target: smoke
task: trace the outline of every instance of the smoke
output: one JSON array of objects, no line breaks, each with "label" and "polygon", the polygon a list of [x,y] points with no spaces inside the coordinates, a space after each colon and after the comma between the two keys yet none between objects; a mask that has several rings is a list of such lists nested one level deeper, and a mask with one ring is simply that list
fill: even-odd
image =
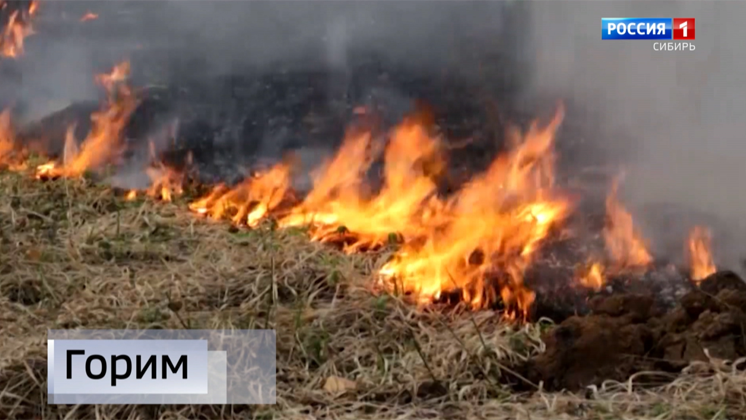
[{"label": "smoke", "polygon": [[280,61],[284,64],[291,60],[305,67],[315,65],[341,67],[347,66],[347,53],[363,49],[380,52],[389,58],[423,68],[456,67],[465,47],[475,36],[497,39],[504,24],[501,14],[504,9],[502,2],[471,3],[467,6],[449,2],[366,2],[344,1],[282,2],[187,2],[172,0],[162,10],[169,15],[164,29],[165,33],[184,35],[189,39],[189,47],[213,62],[214,67],[271,66]]},{"label": "smoke", "polygon": [[[78,101],[101,99],[103,91],[93,83],[94,74],[107,71],[125,57],[132,62],[132,83],[136,86],[158,85],[181,86],[187,90],[204,81],[205,94],[194,94],[193,108],[215,102],[208,120],[230,118],[236,121],[224,121],[222,130],[230,134],[225,142],[238,144],[234,134],[241,131],[240,109],[231,109],[235,91],[247,88],[217,81],[216,76],[281,75],[290,72],[318,70],[333,73],[326,88],[328,97],[346,101],[355,75],[359,77],[361,56],[375,57],[369,65],[385,67],[384,61],[421,75],[439,77],[446,73],[453,77],[474,80],[479,71],[481,56],[494,50],[505,51],[506,2],[406,2],[306,1],[282,2],[165,0],[151,2],[129,1],[92,2],[88,1],[42,1],[35,20],[36,34],[27,39],[27,53],[12,64],[23,77],[21,84],[0,80],[0,86],[5,97],[23,105],[18,120],[33,121]],[[258,154],[276,154],[293,136],[292,130],[267,121],[280,118],[266,115],[266,108],[280,108],[284,106],[267,105],[257,117],[257,124],[272,127],[254,130],[247,142],[259,143]],[[388,104],[395,97],[400,102],[388,108],[405,109],[418,97],[411,92],[401,91],[380,93],[373,70],[368,90]],[[304,94],[301,89],[280,93],[276,100],[291,103]],[[88,12],[98,14],[98,19],[80,22],[80,18]],[[272,89],[268,87],[261,104],[271,102]],[[357,100],[368,95],[355,90]],[[316,159],[322,153],[303,153]],[[328,143],[316,147],[330,148]]]},{"label": "smoke", "polygon": [[[626,169],[623,198],[633,209],[646,235],[664,252],[681,255],[683,238],[691,223],[704,222],[713,228],[717,255],[724,265],[734,269],[746,252],[742,233],[746,223],[746,196],[741,192],[746,178],[746,141],[742,138],[746,132],[746,50],[738,44],[746,35],[746,27],[741,23],[746,16],[746,4],[737,2],[684,1],[627,2],[576,1],[556,2],[529,2],[531,45],[525,52],[530,63],[531,79],[527,95],[551,93],[568,98],[595,112],[578,118],[593,118],[601,130],[591,142],[607,151],[607,156],[618,156],[616,162]],[[600,40],[600,17],[696,17],[696,51],[654,52],[653,41],[618,41]]]},{"label": "smoke", "polygon": [[[73,86],[55,93],[61,96],[90,96],[90,90],[80,89],[79,81],[122,57],[143,61],[149,69],[142,77],[150,83],[179,76],[197,78],[245,71],[249,69],[276,69],[293,67],[349,70],[349,55],[361,51],[381,53],[387,59],[436,73],[444,70],[466,72],[476,67],[469,57],[478,49],[497,48],[505,26],[504,14],[507,2],[471,2],[466,5],[452,2],[423,2],[297,1],[293,2],[164,0],[153,2],[125,1],[90,2],[73,0],[64,2],[42,1],[36,21],[39,32],[27,41],[32,45],[22,63],[25,72],[33,71],[23,82],[30,83],[44,78],[27,67],[44,68],[52,75],[74,81]],[[97,13],[98,19],[80,22],[80,17],[89,11]]]}]

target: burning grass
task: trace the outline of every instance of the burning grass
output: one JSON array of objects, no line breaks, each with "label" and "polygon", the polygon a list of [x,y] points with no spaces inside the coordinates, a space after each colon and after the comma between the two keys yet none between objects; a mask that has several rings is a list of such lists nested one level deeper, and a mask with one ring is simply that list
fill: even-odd
[{"label": "burning grass", "polygon": [[3,0],[0,3],[0,11],[7,13],[7,20],[4,24],[4,28],[0,33],[0,55],[10,58],[16,58],[24,53],[24,44],[25,38],[35,33],[31,24],[32,19],[37,12],[39,4],[38,1],[22,2],[11,2]]},{"label": "burning grass", "polygon": [[[601,292],[619,279],[635,284],[658,269],[644,239],[618,197],[615,183],[606,201],[603,256],[590,253],[584,267],[565,280],[556,264],[551,274],[572,291],[577,287],[598,295],[589,317],[572,317],[553,329],[545,322],[521,323],[537,305],[538,291],[526,282],[529,271],[545,261],[542,252],[561,236],[575,203],[554,181],[554,139],[565,113],[561,106],[547,124],[512,132],[508,149],[451,196],[438,195],[438,178],[445,170],[446,147],[436,131],[417,115],[409,117],[380,140],[364,125],[353,125],[336,155],[315,171],[313,187],[302,199],[293,195],[291,158],[234,186],[218,185],[208,194],[193,195],[184,173],[161,163],[151,144],[150,189],[117,193],[92,183],[83,175],[119,160],[126,146],[121,134],[138,102],[138,94],[125,83],[130,67],[125,62],[97,79],[107,90],[109,100],[92,117],[92,132],[79,144],[69,131],[61,159],[34,163],[18,152],[8,114],[0,115],[0,157],[13,171],[2,174],[1,235],[0,315],[4,321],[2,349],[10,349],[0,361],[1,413],[4,417],[235,418],[239,409],[261,418],[389,418],[446,416],[450,418],[621,418],[738,418],[741,412],[728,410],[743,404],[746,377],[738,367],[692,349],[717,339],[717,356],[733,359],[746,355],[746,346],[733,338],[733,329],[746,326],[746,314],[715,302],[740,302],[742,281],[732,280],[735,291],[698,300],[697,290],[687,295],[694,308],[683,303],[667,318],[648,307],[643,317],[638,311],[648,300],[625,293],[603,296]],[[212,407],[44,407],[45,332],[49,328],[274,328],[278,334],[278,406],[220,409]],[[686,246],[691,274],[677,277],[685,287],[710,284],[706,277],[715,272],[708,231],[696,226]],[[653,354],[669,358],[677,355],[677,376],[661,386],[656,375],[642,373]],[[634,373],[634,381],[605,383],[585,393],[547,393],[546,389],[578,388],[607,379],[624,380]],[[383,162],[381,188],[372,188],[366,175],[376,162]],[[562,297],[544,293],[544,301]],[[335,243],[339,251],[320,243]],[[492,311],[501,302],[504,311]]]},{"label": "burning grass", "polygon": [[[628,382],[610,382],[582,393],[546,392],[524,383],[533,392],[517,393],[507,384],[519,381],[511,368],[545,349],[539,335],[550,325],[544,323],[520,325],[508,322],[493,311],[420,310],[392,296],[371,293],[372,278],[394,251],[387,246],[373,253],[348,255],[309,241],[303,228],[277,229],[266,223],[249,232],[195,217],[185,209],[188,195],[168,204],[138,199],[129,201],[83,179],[56,179],[42,184],[26,173],[1,173],[0,242],[2,257],[0,267],[0,349],[0,418],[115,418],[119,419],[172,418],[265,418],[292,419],[331,418],[485,418],[684,419],[743,418],[746,374],[721,361],[697,362],[665,386],[638,387],[655,382],[656,375],[639,374]],[[46,406],[46,329],[51,328],[155,328],[275,328],[278,335],[278,405],[261,407],[183,406]]]}]

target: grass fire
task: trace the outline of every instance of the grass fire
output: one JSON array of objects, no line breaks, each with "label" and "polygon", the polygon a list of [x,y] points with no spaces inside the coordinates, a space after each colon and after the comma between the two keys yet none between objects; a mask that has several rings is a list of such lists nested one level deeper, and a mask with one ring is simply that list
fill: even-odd
[{"label": "grass fire", "polygon": [[[674,255],[655,246],[656,233],[637,220],[637,208],[624,199],[622,170],[603,179],[603,193],[577,187],[564,172],[563,142],[572,134],[573,107],[562,101],[548,103],[525,122],[516,117],[486,140],[493,149],[472,149],[477,141],[456,137],[440,119],[442,108],[418,104],[392,118],[372,103],[350,103],[339,119],[328,118],[339,137],[322,158],[308,158],[310,146],[284,149],[273,155],[256,151],[232,176],[207,176],[214,166],[229,166],[203,144],[205,136],[225,136],[224,128],[188,123],[204,90],[165,113],[159,106],[189,89],[179,86],[174,93],[155,85],[137,86],[135,61],[127,58],[91,80],[103,98],[96,106],[72,106],[29,122],[20,119],[12,106],[0,113],[0,312],[3,355],[0,359],[0,418],[263,418],[296,419],[326,418],[665,419],[744,419],[746,283],[720,263],[717,231],[702,223],[688,226]],[[277,405],[158,405],[46,405],[46,333],[48,329],[275,329],[277,336]],[[33,2],[7,15],[0,48],[6,59],[20,60],[39,3]],[[105,21],[111,15],[88,10],[74,22]],[[270,83],[262,78],[251,92],[266,92]],[[252,115],[241,120],[244,128],[259,124]],[[272,80],[288,84],[289,70]],[[208,121],[225,117],[210,110]],[[185,140],[195,131],[198,143]],[[314,78],[302,73],[302,84]]]}]

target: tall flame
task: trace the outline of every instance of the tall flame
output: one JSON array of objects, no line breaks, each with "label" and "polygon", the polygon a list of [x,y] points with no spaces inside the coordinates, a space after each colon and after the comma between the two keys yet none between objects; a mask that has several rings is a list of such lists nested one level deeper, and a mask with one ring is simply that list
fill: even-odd
[{"label": "tall flame", "polygon": [[[0,54],[6,57],[15,58],[24,53],[24,42],[25,38],[34,33],[31,23],[31,19],[38,9],[38,1],[31,1],[27,9],[18,9],[10,13],[7,23],[0,36]],[[1,1],[2,8],[7,7],[9,3]]]},{"label": "tall flame", "polygon": [[18,148],[14,127],[11,120],[11,111],[7,109],[0,113],[0,166],[13,171],[17,171],[26,169],[27,165],[25,161],[26,153],[26,148]]},{"label": "tall flame", "polygon": [[409,119],[394,130],[384,154],[383,187],[374,197],[367,197],[363,189],[363,176],[378,151],[370,145],[370,133],[350,134],[340,151],[318,176],[311,192],[303,203],[279,221],[280,226],[311,224],[313,239],[322,241],[333,238],[341,225],[354,233],[354,238],[343,246],[348,253],[364,248],[379,246],[386,242],[393,232],[406,238],[415,237],[422,234],[423,213],[424,203],[435,194],[436,186],[431,177],[439,173],[439,140],[429,135],[426,128],[415,119]]},{"label": "tall flame", "polygon": [[687,243],[687,247],[689,259],[691,280],[699,282],[715,272],[716,268],[711,255],[711,234],[709,230],[700,226],[696,226],[691,231]]},{"label": "tall flame", "polygon": [[[564,110],[560,107],[548,126],[541,128],[534,122],[527,133],[512,132],[512,148],[493,162],[486,172],[473,180],[451,199],[445,201],[437,197],[435,178],[443,167],[440,140],[428,133],[428,128],[416,118],[407,119],[391,133],[388,145],[384,151],[383,185],[378,193],[372,194],[365,189],[364,175],[380,152],[368,131],[354,131],[349,133],[339,151],[314,177],[314,186],[305,199],[277,222],[281,226],[310,225],[313,240],[333,241],[344,231],[351,232],[349,240],[343,243],[346,253],[381,245],[394,233],[405,240],[403,247],[380,272],[382,285],[416,295],[421,302],[432,301],[444,293],[457,292],[473,307],[481,307],[497,300],[497,292],[508,306],[525,314],[535,296],[523,283],[524,272],[535,256],[541,242],[549,236],[552,227],[567,216],[571,203],[552,191],[554,180],[554,137],[564,117]],[[266,173],[250,179],[232,189],[222,186],[190,206],[192,210],[220,218],[231,212],[233,223],[255,225],[251,215],[259,212],[263,216],[279,203],[287,188],[287,167],[282,163]],[[251,201],[256,203],[250,213],[248,205]]]},{"label": "tall flame", "polygon": [[114,67],[111,73],[97,76],[97,81],[106,89],[108,98],[107,103],[101,111],[95,113],[91,116],[92,124],[91,130],[79,147],[74,135],[74,126],[68,129],[65,141],[62,166],[53,163],[48,163],[37,168],[37,177],[76,177],[82,175],[86,170],[94,169],[115,159],[122,151],[121,134],[131,114],[137,106],[137,100],[129,87],[124,83],[129,75],[130,71],[130,63],[126,61]]},{"label": "tall flame", "polygon": [[[568,200],[555,196],[551,190],[554,181],[553,164],[553,143],[555,134],[565,115],[561,107],[549,125],[541,129],[534,123],[525,135],[520,137],[514,132],[514,148],[494,161],[486,172],[472,181],[443,207],[447,214],[438,219],[447,221],[441,228],[428,231],[423,241],[407,243],[381,271],[383,283],[390,288],[416,295],[422,303],[438,299],[444,293],[458,292],[463,300],[478,308],[496,301],[496,290],[506,305],[525,314],[536,296],[524,284],[524,272],[534,257],[540,243],[547,238],[553,225],[567,216],[570,206]],[[502,284],[499,288],[490,279],[496,279]]]},{"label": "tall flame", "polygon": [[606,200],[607,222],[604,232],[606,247],[610,254],[613,264],[613,268],[617,270],[630,269],[644,269],[652,263],[653,259],[639,233],[634,226],[632,215],[622,206],[617,197],[618,189],[618,183],[616,179]]},{"label": "tall flame", "polygon": [[14,149],[15,137],[11,122],[10,114],[10,110],[4,110],[0,115],[0,164],[5,164],[9,163],[10,155]]}]

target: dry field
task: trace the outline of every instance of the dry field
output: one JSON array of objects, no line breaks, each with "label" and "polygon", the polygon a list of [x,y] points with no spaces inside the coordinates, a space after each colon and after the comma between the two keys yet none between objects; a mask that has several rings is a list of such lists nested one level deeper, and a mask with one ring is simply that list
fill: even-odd
[{"label": "dry field", "polygon": [[[387,251],[347,256],[330,247],[308,241],[302,229],[275,229],[268,223],[255,230],[237,230],[229,225],[200,218],[185,210],[184,196],[169,204],[150,200],[125,201],[107,189],[81,180],[37,181],[30,174],[6,172],[1,175],[0,229],[1,234],[0,327],[0,417],[11,419],[173,419],[177,418],[378,419],[432,418],[495,419],[745,419],[746,374],[723,362],[695,363],[669,385],[646,387],[656,376],[640,374],[626,382],[611,382],[579,392],[544,392],[538,383],[531,392],[515,392],[505,384],[517,382],[509,367],[544,348],[539,335],[549,324],[524,325],[506,322],[495,312],[422,311],[392,296],[371,292],[371,273],[386,260]],[[278,335],[277,406],[46,406],[46,330],[50,328],[266,328],[275,328]]]}]

